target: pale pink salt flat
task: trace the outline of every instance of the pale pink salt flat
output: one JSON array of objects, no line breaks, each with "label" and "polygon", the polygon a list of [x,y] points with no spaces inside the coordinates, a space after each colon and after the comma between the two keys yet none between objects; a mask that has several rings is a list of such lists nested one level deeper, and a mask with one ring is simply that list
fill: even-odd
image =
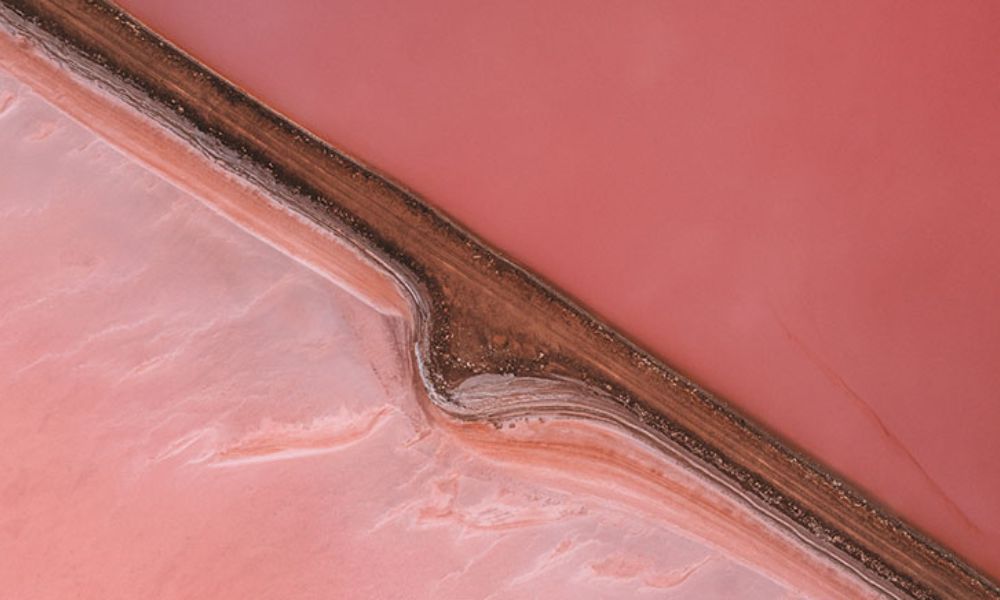
[{"label": "pale pink salt flat", "polygon": [[1000,575],[1000,435],[1000,310],[1000,168],[1000,75],[1000,7],[992,3],[716,3],[694,2],[622,3],[306,2],[122,0],[124,6],[168,38],[316,134],[394,176],[791,442],[852,480],[899,514],[995,576]]},{"label": "pale pink salt flat", "polygon": [[[234,598],[693,598],[866,597],[874,594],[734,501],[617,431],[573,421],[521,422],[516,429],[457,425],[428,406],[411,368],[411,320],[403,299],[386,290],[384,275],[349,254],[332,263],[268,229],[256,229],[217,187],[196,198],[75,123],[7,73],[0,73],[0,341],[0,597],[37,599]],[[462,388],[470,397],[490,385],[507,385],[487,378]],[[87,103],[62,94],[61,102]],[[176,151],[164,140],[160,153]]]}]

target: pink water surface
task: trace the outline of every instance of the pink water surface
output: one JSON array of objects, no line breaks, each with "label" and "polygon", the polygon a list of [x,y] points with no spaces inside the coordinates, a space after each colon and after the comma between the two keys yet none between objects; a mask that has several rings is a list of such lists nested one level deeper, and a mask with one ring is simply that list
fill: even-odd
[{"label": "pink water surface", "polygon": [[352,2],[184,0],[122,0],[123,5],[180,46],[319,135],[389,173],[792,442],[844,474],[902,515],[993,574],[1000,577],[1000,401],[996,396],[1000,378],[1000,168],[1000,6],[994,3],[646,2]]},{"label": "pink water surface", "polygon": [[[606,426],[559,420],[521,422],[516,429],[453,423],[428,404],[412,371],[412,320],[403,297],[388,298],[381,273],[352,253],[312,256],[293,240],[279,246],[269,227],[281,219],[266,214],[256,229],[232,206],[242,201],[228,179],[187,168],[180,188],[47,104],[31,88],[0,71],[0,305],[0,597],[44,600],[395,598],[874,598],[874,591],[679,466]],[[53,96],[78,111],[91,101],[66,87]],[[23,59],[0,42],[0,62],[26,74]],[[154,146],[161,161],[175,151],[166,135]],[[133,127],[130,142],[147,134]]]}]

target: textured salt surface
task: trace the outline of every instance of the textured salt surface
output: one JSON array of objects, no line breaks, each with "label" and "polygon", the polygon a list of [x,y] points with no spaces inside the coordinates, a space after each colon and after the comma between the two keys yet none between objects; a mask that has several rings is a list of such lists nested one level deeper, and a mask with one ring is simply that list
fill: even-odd
[{"label": "textured salt surface", "polygon": [[993,232],[1000,219],[1000,118],[996,56],[1000,55],[1000,9],[996,3],[953,2],[900,6],[885,1],[821,6],[814,3],[576,3],[567,11],[564,2],[496,3],[289,2],[172,0],[121,0],[147,23],[268,103],[337,145],[384,169],[802,448],[866,488],[895,510],[994,574],[1000,576],[1000,453],[998,388],[1000,384],[1000,237]]},{"label": "textured salt surface", "polygon": [[[652,462],[642,448],[605,429],[577,423],[528,423],[503,431],[438,422],[421,401],[410,367],[407,317],[380,311],[240,228],[95,137],[0,70],[0,329],[0,587],[9,598],[455,598],[596,597],[761,598],[798,597],[793,588],[823,597],[857,596],[837,572],[809,567],[819,563],[667,463]],[[701,532],[711,546],[678,531]]]}]

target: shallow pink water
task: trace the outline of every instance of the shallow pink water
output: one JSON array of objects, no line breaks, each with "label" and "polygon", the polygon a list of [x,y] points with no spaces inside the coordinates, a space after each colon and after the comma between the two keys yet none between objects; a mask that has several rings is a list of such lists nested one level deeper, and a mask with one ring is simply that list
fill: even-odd
[{"label": "shallow pink water", "polygon": [[[230,598],[688,598],[865,597],[872,592],[674,464],[606,427],[572,421],[526,422],[511,430],[451,423],[423,402],[410,367],[409,315],[385,297],[380,273],[345,278],[355,293],[335,283],[351,266],[346,259],[330,270],[319,258],[310,266],[225,217],[233,208],[184,192],[58,112],[23,84],[0,71],[0,272],[0,439],[0,584],[4,597],[37,599]],[[366,280],[381,303],[360,293]]]},{"label": "shallow pink water", "polygon": [[176,43],[324,138],[385,170],[809,453],[831,465],[909,519],[993,574],[1000,575],[999,385],[1000,381],[1000,238],[994,234],[1000,219],[1000,120],[995,109],[1000,101],[1000,7],[989,3],[953,2],[917,6],[870,2],[842,6],[774,1],[748,4],[688,2],[630,3],[612,8],[605,3],[482,3],[285,2],[279,11],[268,1],[122,0],[122,4]]}]

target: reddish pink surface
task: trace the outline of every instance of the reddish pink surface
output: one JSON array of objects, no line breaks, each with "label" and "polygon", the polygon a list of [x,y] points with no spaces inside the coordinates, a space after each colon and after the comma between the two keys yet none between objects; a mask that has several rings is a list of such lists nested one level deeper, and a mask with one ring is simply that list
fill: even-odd
[{"label": "reddish pink surface", "polygon": [[998,442],[1000,365],[1000,236],[1000,168],[1000,6],[991,3],[949,2],[899,5],[885,2],[649,3],[477,3],[293,2],[173,0],[123,0],[123,4],[166,36],[321,136],[391,174],[776,431],[866,488],[891,507],[995,575],[1000,575],[1000,446]]},{"label": "reddish pink surface", "polygon": [[[214,200],[232,187],[210,174],[199,182],[212,200],[186,193],[60,113],[26,86],[0,70],[0,164],[0,280],[0,597],[35,600],[429,598],[748,598],[875,598],[875,592],[739,502],[620,431],[574,419],[519,420],[517,428],[455,423],[426,403],[410,368],[412,323],[403,298],[382,295],[381,274],[355,256],[339,255],[334,270],[266,242],[226,217],[241,213]],[[511,387],[515,381],[485,377],[463,387],[463,403]],[[46,74],[30,71],[0,32],[0,63],[42,81]],[[41,86],[76,112],[90,104],[78,88]],[[161,166],[178,150],[168,136],[156,137]],[[334,282],[350,271],[354,295]],[[206,173],[188,168],[183,185]],[[520,390],[530,394],[540,384],[526,380]],[[95,118],[89,124],[122,133]],[[150,131],[132,126],[137,138]]]}]

